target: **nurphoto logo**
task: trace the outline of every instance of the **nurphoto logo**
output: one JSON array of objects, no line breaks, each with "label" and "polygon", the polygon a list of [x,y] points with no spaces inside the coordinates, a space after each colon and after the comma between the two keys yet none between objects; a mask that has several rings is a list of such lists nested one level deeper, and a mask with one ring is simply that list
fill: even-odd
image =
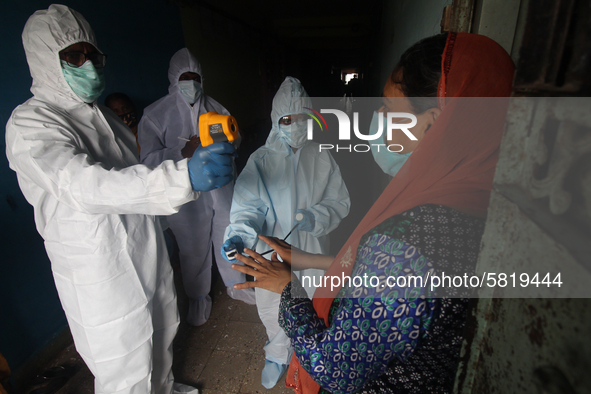
[{"label": "nurphoto logo", "polygon": [[[360,140],[367,141],[372,141],[379,140],[379,142],[387,141],[391,140],[395,129],[401,131],[411,140],[415,141],[418,139],[408,130],[417,124],[417,119],[415,115],[411,113],[401,112],[389,112],[387,113],[377,112],[377,130],[372,134],[362,134],[359,130],[359,112],[353,112],[353,127],[351,127],[351,122],[349,116],[343,111],[335,109],[321,109],[319,113],[315,111],[316,116],[309,114],[312,118],[307,120],[307,136],[308,140],[313,140],[313,119],[319,124],[323,131],[322,125],[318,119],[320,117],[327,129],[326,122],[321,113],[326,114],[334,114],[337,118],[339,127],[338,134],[339,141],[351,141],[351,128],[356,137]],[[320,144],[319,150],[343,150],[359,152],[366,152],[370,151],[372,146],[376,147],[378,151],[383,147],[391,152],[402,152],[403,146],[398,144],[374,143],[370,144],[365,144],[346,145],[338,144]],[[385,130],[387,139],[381,138]]]}]

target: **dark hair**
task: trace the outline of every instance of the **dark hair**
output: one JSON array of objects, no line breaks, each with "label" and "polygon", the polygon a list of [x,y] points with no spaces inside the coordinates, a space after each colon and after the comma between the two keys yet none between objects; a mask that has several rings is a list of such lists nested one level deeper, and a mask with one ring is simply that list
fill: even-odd
[{"label": "dark hair", "polygon": [[109,105],[112,101],[117,100],[124,100],[133,105],[133,103],[129,97],[126,94],[118,92],[117,92],[109,94],[106,98],[105,97],[104,104],[105,106],[110,107]]},{"label": "dark hair", "polygon": [[447,40],[448,32],[423,39],[413,45],[403,53],[398,63],[395,67],[390,76],[392,82],[400,85],[402,91],[409,99],[414,110],[419,114],[431,108],[437,107],[437,92],[439,81],[441,77],[442,57]]}]

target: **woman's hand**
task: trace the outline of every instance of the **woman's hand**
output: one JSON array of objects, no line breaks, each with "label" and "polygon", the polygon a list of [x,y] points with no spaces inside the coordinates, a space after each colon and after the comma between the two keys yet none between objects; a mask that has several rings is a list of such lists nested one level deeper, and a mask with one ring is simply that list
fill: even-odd
[{"label": "woman's hand", "polygon": [[[292,246],[283,240],[275,237],[270,237],[259,235],[259,238],[263,241],[274,250],[272,261],[275,259],[278,254],[282,261],[290,265],[291,265],[292,261],[291,257],[292,255]],[[304,253],[302,251],[294,247],[293,250],[294,253],[300,252]]]},{"label": "woman's hand", "polygon": [[235,289],[246,289],[254,287],[262,288],[276,293],[281,294],[286,285],[292,280],[292,273],[289,265],[279,261],[275,258],[270,261],[252,250],[244,248],[244,252],[251,257],[247,257],[237,253],[235,257],[240,261],[246,265],[244,266],[233,263],[232,268],[236,270],[254,277],[257,281],[246,282],[234,285]]},{"label": "woman's hand", "polygon": [[303,270],[312,268],[317,269],[327,270],[330,265],[333,261],[335,257],[309,253],[297,248],[296,248],[282,240],[274,237],[268,237],[259,235],[259,238],[266,243],[275,251],[274,256],[278,254],[281,259],[288,264],[295,270]]}]

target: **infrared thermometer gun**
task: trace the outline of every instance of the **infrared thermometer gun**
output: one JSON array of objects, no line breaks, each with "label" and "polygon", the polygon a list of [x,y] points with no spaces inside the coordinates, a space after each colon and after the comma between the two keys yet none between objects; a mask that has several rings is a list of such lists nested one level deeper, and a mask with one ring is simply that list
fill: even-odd
[{"label": "infrared thermometer gun", "polygon": [[210,111],[199,116],[199,133],[200,141],[203,147],[219,142],[233,142],[239,139],[239,134],[238,127],[235,117],[228,115],[221,115],[214,111]]}]

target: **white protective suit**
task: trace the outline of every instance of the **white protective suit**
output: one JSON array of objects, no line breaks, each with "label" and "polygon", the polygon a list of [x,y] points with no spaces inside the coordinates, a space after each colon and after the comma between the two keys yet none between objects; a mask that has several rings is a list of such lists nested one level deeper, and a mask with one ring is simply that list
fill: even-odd
[{"label": "white protective suit", "polygon": [[[319,144],[309,140],[294,154],[285,137],[279,129],[279,119],[286,115],[306,113],[303,107],[311,107],[311,100],[298,79],[287,77],[274,97],[271,117],[273,126],[265,145],[253,153],[236,181],[230,216],[231,223],[226,230],[225,240],[237,235],[243,240],[245,247],[261,252],[269,250],[268,246],[257,238],[259,234],[283,239],[292,228],[297,209],[306,209],[314,214],[315,226],[312,232],[294,231],[285,241],[307,252],[329,254],[329,234],[349,212],[350,202],[349,195],[338,166],[328,151],[319,152]],[[278,323],[280,295],[256,287],[256,299],[259,315],[267,331],[269,342],[265,345],[266,359],[279,364],[288,364],[291,355],[290,342]],[[322,270],[305,270],[298,273],[310,276],[324,274]],[[315,289],[306,289],[311,297]]]},{"label": "white protective suit", "polygon": [[[211,299],[208,295],[211,284],[212,254],[214,252],[220,274],[232,298],[246,299],[250,298],[250,304],[254,303],[254,292],[234,289],[232,285],[245,282],[245,275],[232,269],[230,264],[219,254],[225,230],[229,223],[229,215],[234,185],[228,184],[222,188],[202,193],[199,199],[183,206],[178,213],[167,218],[169,225],[175,236],[179,249],[181,269],[184,287],[189,299],[189,310],[187,320],[193,325],[200,325],[206,322],[211,308]],[[228,115],[228,111],[218,102],[202,93],[193,106],[189,105],[180,93],[178,82],[180,75],[186,72],[193,72],[202,76],[201,66],[187,48],[183,48],[174,54],[171,59],[168,74],[170,83],[169,94],[147,107],[139,124],[138,132],[142,163],[155,166],[166,160],[182,161],[181,150],[187,142],[179,138],[189,139],[195,135],[199,135],[198,121],[201,114],[212,111]]]},{"label": "white protective suit", "polygon": [[192,191],[186,161],[167,161],[155,168],[139,165],[136,144],[126,125],[111,111],[94,103],[86,104],[74,93],[63,76],[58,52],[75,43],[87,42],[97,47],[95,36],[88,23],[80,14],[62,5],[51,5],[48,10],[37,11],[27,21],[22,38],[33,81],[31,91],[34,96],[15,109],[6,126],[6,152],[12,169],[16,171],[20,187],[28,202],[34,207],[36,226],[45,243],[57,289],[77,350],[95,376],[95,393],[169,394],[173,391],[172,360],[172,344],[179,322],[172,272],[160,223],[156,216],[175,213],[181,205],[198,197],[198,193]]}]

